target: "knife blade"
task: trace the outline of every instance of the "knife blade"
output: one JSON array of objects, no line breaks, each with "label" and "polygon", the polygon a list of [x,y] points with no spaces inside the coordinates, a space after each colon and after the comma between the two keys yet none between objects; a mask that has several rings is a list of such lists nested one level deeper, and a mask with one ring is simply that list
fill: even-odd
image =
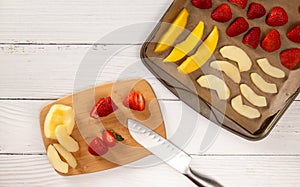
[{"label": "knife blade", "polygon": [[148,150],[160,159],[176,170],[184,175],[188,178],[198,186],[213,187],[220,187],[223,186],[213,179],[205,175],[199,173],[191,169],[190,164],[192,159],[189,155],[167,140],[152,130],[141,123],[132,119],[128,119],[128,129],[131,135],[137,142]]}]

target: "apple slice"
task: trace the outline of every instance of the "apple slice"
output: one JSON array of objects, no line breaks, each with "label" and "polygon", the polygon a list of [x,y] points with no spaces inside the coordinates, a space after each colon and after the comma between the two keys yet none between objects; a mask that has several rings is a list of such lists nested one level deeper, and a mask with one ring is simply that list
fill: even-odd
[{"label": "apple slice", "polygon": [[57,151],[67,162],[71,167],[75,169],[77,165],[77,162],[75,158],[70,152],[65,149],[59,144],[53,144],[53,145]]},{"label": "apple slice", "polygon": [[47,138],[56,139],[55,132],[55,130],[58,125],[62,125],[66,127],[68,135],[69,134],[71,134],[73,130],[75,122],[74,118],[75,115],[73,110],[72,107],[60,104],[54,104],[50,109],[46,116],[44,124],[44,133]]},{"label": "apple slice", "polygon": [[68,173],[68,164],[66,162],[62,161],[58,153],[55,148],[51,145],[49,145],[47,149],[47,155],[49,160],[51,164],[54,168],[56,170],[62,173]]},{"label": "apple slice", "polygon": [[275,78],[283,78],[285,77],[285,73],[281,70],[279,68],[272,66],[269,62],[267,58],[261,58],[263,59],[258,59],[257,62],[259,66],[262,70],[264,72],[268,75]]},{"label": "apple slice", "polygon": [[277,88],[276,84],[266,82],[259,74],[255,73],[251,73],[250,77],[251,77],[252,82],[255,84],[257,88],[266,93],[270,93],[273,94],[277,93]]},{"label": "apple slice", "polygon": [[211,62],[210,66],[215,69],[221,71],[222,71],[236,83],[240,83],[241,79],[241,76],[239,71],[237,67],[236,67],[232,64],[226,61],[217,61],[219,60]]},{"label": "apple slice", "polygon": [[175,62],[181,59],[191,51],[197,44],[201,39],[203,34],[204,28],[204,24],[201,20],[198,24],[184,41],[176,45],[172,51],[163,61],[164,62]]},{"label": "apple slice", "polygon": [[227,100],[230,96],[230,91],[228,87],[224,81],[225,80],[223,80],[219,78],[214,75],[203,75],[205,76],[201,76],[197,81],[200,85],[201,86],[206,88],[211,89],[216,91],[218,96],[220,100]]},{"label": "apple slice", "polygon": [[68,134],[65,126],[61,125],[56,127],[55,132],[58,141],[67,151],[71,152],[75,152],[79,150],[79,146],[77,142]]},{"label": "apple slice", "polygon": [[249,106],[243,104],[242,100],[242,96],[240,95],[237,96],[231,100],[231,105],[234,110],[241,115],[250,119],[260,118],[259,117],[261,116],[260,112],[256,109]]},{"label": "apple slice", "polygon": [[202,65],[206,63],[212,55],[214,52],[218,43],[219,38],[219,34],[217,26],[214,26],[213,30],[211,32],[204,42],[203,42],[197,50],[195,54],[189,57],[177,68],[179,73],[188,74],[202,67]]},{"label": "apple slice", "polygon": [[166,50],[171,46],[172,46],[178,37],[184,30],[187,23],[188,18],[189,14],[186,8],[183,8],[183,9],[175,19],[166,32],[160,39],[154,51],[155,52],[161,52]]},{"label": "apple slice", "polygon": [[238,65],[240,72],[250,71],[248,70],[250,70],[252,66],[252,62],[251,60],[245,51],[238,47],[237,46],[229,45],[230,46],[225,46],[220,49],[220,52],[223,57],[236,62],[238,63]]},{"label": "apple slice", "polygon": [[266,97],[257,95],[249,86],[245,84],[241,84],[240,86],[241,94],[252,104],[258,107],[263,107],[267,106],[267,102]]}]

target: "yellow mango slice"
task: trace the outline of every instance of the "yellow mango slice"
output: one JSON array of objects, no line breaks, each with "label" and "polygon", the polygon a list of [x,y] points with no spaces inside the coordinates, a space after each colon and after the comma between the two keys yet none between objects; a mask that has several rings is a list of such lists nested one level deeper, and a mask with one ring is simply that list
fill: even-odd
[{"label": "yellow mango slice", "polygon": [[154,51],[155,52],[161,52],[166,50],[171,46],[172,46],[181,33],[183,32],[187,23],[189,14],[186,8],[183,8],[183,9],[175,19],[166,33],[164,33],[162,37],[160,39]]},{"label": "yellow mango slice", "polygon": [[204,64],[207,62],[214,52],[217,46],[219,39],[219,34],[217,26],[214,26],[213,30],[211,32],[204,42],[203,42],[197,50],[195,54],[189,57],[177,68],[179,73],[188,74],[200,68]]},{"label": "yellow mango slice", "polygon": [[176,45],[172,51],[163,61],[164,62],[175,62],[181,59],[191,51],[197,44],[201,39],[203,35],[204,28],[204,24],[201,20],[198,24],[184,41]]}]

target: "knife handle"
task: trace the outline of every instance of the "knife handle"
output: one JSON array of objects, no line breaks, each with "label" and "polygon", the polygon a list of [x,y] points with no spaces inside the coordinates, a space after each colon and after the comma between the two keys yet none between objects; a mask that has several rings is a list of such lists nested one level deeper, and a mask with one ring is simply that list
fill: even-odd
[{"label": "knife handle", "polygon": [[188,178],[195,184],[200,187],[223,187],[222,185],[213,179],[209,178],[209,177],[194,171],[193,171],[190,167],[187,172],[184,175]]}]

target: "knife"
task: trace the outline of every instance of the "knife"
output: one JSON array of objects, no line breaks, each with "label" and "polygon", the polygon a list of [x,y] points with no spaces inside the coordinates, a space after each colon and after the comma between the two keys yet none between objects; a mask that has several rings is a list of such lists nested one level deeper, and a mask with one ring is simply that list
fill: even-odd
[{"label": "knife", "polygon": [[211,187],[223,187],[218,182],[205,175],[199,173],[195,171],[190,168],[190,163],[192,159],[189,155],[167,140],[155,132],[139,122],[132,119],[128,119],[128,128],[131,135],[136,141],[148,150],[170,166],[184,175],[188,178],[195,184],[198,186]]}]

